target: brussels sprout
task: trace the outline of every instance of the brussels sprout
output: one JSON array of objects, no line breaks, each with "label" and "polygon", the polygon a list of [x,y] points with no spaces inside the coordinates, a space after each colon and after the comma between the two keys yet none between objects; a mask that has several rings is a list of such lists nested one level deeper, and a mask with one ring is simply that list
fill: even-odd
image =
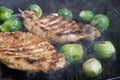
[{"label": "brussels sprout", "polygon": [[102,58],[107,58],[105,59],[112,57],[112,56],[115,52],[115,49],[112,43],[110,42],[112,41],[100,41],[94,45],[94,48],[95,52],[99,54]]},{"label": "brussels sprout", "polygon": [[66,44],[62,46],[60,50],[62,54],[63,53],[68,59],[69,60],[72,62],[76,62],[80,61],[80,60],[83,56],[83,49],[81,45],[79,44]]},{"label": "brussels sprout", "polygon": [[8,19],[2,24],[0,28],[2,32],[11,31],[16,31],[20,29],[22,23],[21,22],[19,19],[20,18],[15,17],[11,17],[13,18]]},{"label": "brussels sprout", "polygon": [[84,20],[85,21],[91,21],[92,20],[94,15],[92,11],[88,10],[82,10],[79,14],[80,18]]},{"label": "brussels sprout", "polygon": [[35,4],[31,4],[28,8],[28,10],[35,11],[37,16],[40,17],[42,16],[42,10],[39,5]]},{"label": "brussels sprout", "polygon": [[10,18],[11,18],[13,14],[13,10],[3,6],[1,6],[0,9],[0,21],[5,21]]},{"label": "brussels sprout", "polygon": [[95,58],[91,58],[87,60],[83,63],[82,68],[83,73],[88,77],[91,78],[95,77],[101,74],[102,72],[102,66],[100,62],[96,59]]},{"label": "brussels sprout", "polygon": [[58,15],[70,20],[72,20],[73,16],[72,11],[66,8],[62,8],[58,10]]},{"label": "brussels sprout", "polygon": [[91,25],[93,26],[97,26],[95,27],[100,31],[104,31],[108,29],[110,22],[109,18],[105,15],[103,14],[98,14],[94,16],[92,22],[91,20]]}]

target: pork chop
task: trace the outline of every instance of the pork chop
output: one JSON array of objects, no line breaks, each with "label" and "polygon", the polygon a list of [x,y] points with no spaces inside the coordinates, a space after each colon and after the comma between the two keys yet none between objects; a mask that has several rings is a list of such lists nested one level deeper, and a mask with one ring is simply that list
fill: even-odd
[{"label": "pork chop", "polygon": [[56,54],[56,51],[54,47],[47,41],[37,36],[32,34],[33,33],[25,32],[18,31],[16,32],[4,32],[6,33],[1,32],[0,35],[0,62],[1,62],[10,68],[16,69],[19,70],[28,71],[32,71],[39,72],[39,71],[43,72],[47,72],[51,70],[55,70],[53,71],[59,70],[65,66],[66,65],[66,61],[65,57],[61,54]]},{"label": "pork chop", "polygon": [[[62,18],[64,17],[58,16],[56,14],[52,14],[45,16],[40,17],[40,18],[36,16],[35,12],[26,10],[24,11],[20,11],[22,12],[22,16],[24,21],[24,25],[28,31],[41,37],[45,39],[51,43],[65,43],[79,41],[77,40],[82,39],[84,38],[89,40],[93,40],[98,37],[100,36],[100,32],[95,28],[89,25],[90,26],[86,25],[82,25],[84,24],[80,25],[78,24],[74,21],[70,21],[67,19]],[[88,27],[83,27],[86,26]],[[90,38],[87,38],[88,37]]]}]

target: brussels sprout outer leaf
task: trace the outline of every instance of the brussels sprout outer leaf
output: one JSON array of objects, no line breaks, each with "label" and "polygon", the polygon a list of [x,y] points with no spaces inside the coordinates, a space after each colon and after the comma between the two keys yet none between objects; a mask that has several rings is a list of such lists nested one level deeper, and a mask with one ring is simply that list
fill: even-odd
[{"label": "brussels sprout outer leaf", "polygon": [[34,11],[38,17],[41,17],[42,15],[42,10],[39,5],[35,4],[31,4],[28,8],[28,10]]},{"label": "brussels sprout outer leaf", "polygon": [[83,63],[82,68],[84,74],[88,77],[92,78],[97,76],[101,74],[102,72],[102,66],[100,62],[96,59],[95,58],[91,58],[87,60]]},{"label": "brussels sprout outer leaf", "polygon": [[67,45],[62,46],[60,50],[71,62],[78,62],[83,56],[83,49],[81,45],[77,44],[65,44]]},{"label": "brussels sprout outer leaf", "polygon": [[58,10],[58,15],[70,20],[72,20],[73,16],[72,11],[68,10],[70,9],[64,8],[62,8]]},{"label": "brussels sprout outer leaf", "polygon": [[111,42],[109,41],[101,41],[97,43],[94,45],[94,51],[98,54],[103,58],[108,58],[112,57],[112,56],[115,52],[115,48]]},{"label": "brussels sprout outer leaf", "polygon": [[14,17],[11,18],[5,21],[2,25],[1,30],[2,32],[11,31],[16,31],[20,29],[22,24],[20,20],[18,19],[20,18]]},{"label": "brussels sprout outer leaf", "polygon": [[0,9],[0,19],[1,21],[5,21],[13,16],[12,13],[13,15],[13,10],[3,6],[1,6]]},{"label": "brussels sprout outer leaf", "polygon": [[95,27],[102,32],[103,31],[107,30],[109,26],[110,22],[109,18],[105,15],[101,14],[97,14],[97,16],[96,14],[91,22],[92,27],[93,26],[97,26]]},{"label": "brussels sprout outer leaf", "polygon": [[92,11],[88,10],[82,10],[79,14],[80,18],[81,18],[85,21],[91,21],[92,20],[94,15]]}]

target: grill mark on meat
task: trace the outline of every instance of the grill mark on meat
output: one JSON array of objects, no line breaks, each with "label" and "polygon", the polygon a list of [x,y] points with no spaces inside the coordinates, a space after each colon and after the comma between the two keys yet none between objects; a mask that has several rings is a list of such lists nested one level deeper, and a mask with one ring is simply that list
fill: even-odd
[{"label": "grill mark on meat", "polygon": [[78,34],[82,32],[79,30],[77,30],[73,32],[69,32],[72,34]]},{"label": "grill mark on meat", "polygon": [[27,12],[26,12],[24,13],[26,17],[32,20],[34,17],[33,15],[35,14],[28,15],[30,14]]},{"label": "grill mark on meat", "polygon": [[[66,33],[64,33],[61,32],[60,34],[60,32],[55,34],[58,36],[67,35],[71,34],[75,35],[73,34],[80,35],[78,34],[82,32],[79,30],[76,31],[72,32],[74,31]],[[81,36],[82,36],[82,35],[81,34]]]},{"label": "grill mark on meat", "polygon": [[[91,39],[95,40],[94,39],[100,36],[100,32],[96,29],[92,28],[88,29],[90,27],[86,27],[86,25],[84,25],[81,23],[78,24],[74,21],[69,21],[69,20],[64,18],[60,16],[55,16],[57,15],[52,14],[45,16],[41,16],[43,17],[38,18],[33,11],[28,11],[26,10],[22,12],[22,16],[24,20],[24,23],[26,20],[26,24],[24,24],[25,26],[28,30],[29,31],[42,37],[49,41],[49,42],[54,43],[64,43],[76,41],[80,39],[88,37],[89,35],[94,38]],[[29,17],[27,20],[27,18],[24,14],[24,12],[29,12],[29,14],[27,15],[33,16],[33,19],[29,20]],[[43,32],[43,34],[39,34],[41,35],[37,34],[39,31],[40,30],[40,31],[42,31],[41,33]],[[36,26],[39,30],[33,30],[35,31],[32,30],[35,28],[36,28]],[[73,35],[74,39],[71,39],[71,38]],[[37,25],[34,23],[37,22]],[[32,28],[32,29],[29,28],[33,27]],[[90,39],[89,37],[88,41]],[[55,35],[57,36],[52,36]],[[72,36],[71,35],[72,33]],[[50,37],[47,37],[48,36]],[[65,39],[62,39],[63,38]]]},{"label": "grill mark on meat", "polygon": [[91,29],[89,25],[87,30],[85,30],[86,35],[87,34],[90,34],[91,33],[90,29]]},{"label": "grill mark on meat", "polygon": [[39,62],[48,60],[44,57],[43,57],[38,60]]},{"label": "grill mark on meat", "polygon": [[54,16],[48,21],[54,21],[59,18],[57,17],[59,16]]},{"label": "grill mark on meat", "polygon": [[49,51],[53,51],[55,49],[53,48],[48,48]]},{"label": "grill mark on meat", "polygon": [[60,28],[65,28],[66,26],[66,24],[63,24],[58,27]]},{"label": "grill mark on meat", "polygon": [[[58,19],[58,16],[54,16],[57,18],[54,19],[50,19],[49,21],[51,22],[47,23],[48,27],[54,28],[58,28],[57,27],[55,27],[59,25],[58,21],[59,23],[62,19],[62,17],[59,17]],[[46,24],[46,23],[45,22],[45,24]]]},{"label": "grill mark on meat", "polygon": [[41,26],[39,28],[43,30],[43,31],[47,31],[49,30]]},{"label": "grill mark on meat", "polygon": [[35,22],[34,25],[37,26],[38,26],[38,23]]},{"label": "grill mark on meat", "polygon": [[[62,31],[66,31],[67,27],[73,26],[72,28],[72,30],[75,30],[76,29],[76,27],[74,28],[74,25],[76,24],[75,21],[72,21],[72,23],[70,23],[71,21],[69,21],[65,19],[60,16],[53,16],[53,15],[50,15],[50,16],[44,16],[44,17],[42,17],[42,19],[40,19],[41,22],[43,21],[41,21],[43,19],[44,20],[44,18],[48,18],[48,20],[49,22],[54,23],[50,25],[48,24],[49,27],[51,27],[54,31],[58,31],[56,33],[58,36],[67,35],[69,34],[69,32],[66,33]],[[44,30],[44,31],[48,31],[48,29],[46,29],[45,27],[40,26],[40,29]],[[71,24],[70,26],[67,26],[67,22],[68,22],[68,24]],[[70,32],[70,33],[75,34],[74,32]],[[62,23],[62,24],[60,24],[58,25],[58,23]],[[55,28],[55,24],[56,26],[59,26]],[[47,23],[44,22],[44,24],[47,24]],[[62,22],[65,22],[64,24]],[[78,32],[78,31],[75,31]],[[52,17],[51,17],[52,16]],[[70,30],[71,31],[71,30]]]},{"label": "grill mark on meat", "polygon": [[[3,40],[3,42],[0,46],[0,61],[9,67],[15,69],[27,71],[33,71],[37,72],[41,71],[43,72],[47,72],[52,69],[53,70],[59,70],[65,66],[66,64],[66,60],[64,56],[60,58],[56,58],[54,56],[54,60],[52,60],[53,55],[55,54],[59,56],[61,54],[56,54],[56,51],[54,47],[49,43],[45,40],[28,32],[24,33],[26,32],[17,31],[15,32],[7,32],[5,33],[1,32],[0,35]],[[59,64],[63,66],[55,65],[57,66],[52,66],[51,63],[54,62],[54,64]],[[61,62],[63,63],[61,63],[60,59],[64,60]],[[18,39],[15,38],[17,37]],[[24,38],[24,42],[23,40]]]},{"label": "grill mark on meat", "polygon": [[78,23],[78,24],[80,28],[84,28],[86,26],[84,24],[80,23]]},{"label": "grill mark on meat", "polygon": [[[65,33],[65,32],[67,28],[67,24],[65,23],[60,25],[59,24],[58,30],[60,30],[55,32],[57,33]],[[62,36],[62,35],[61,34],[61,36]]]},{"label": "grill mark on meat", "polygon": [[58,29],[62,28],[65,28],[65,24],[69,21],[64,19],[65,18],[60,17],[60,20],[58,16],[53,16],[56,17],[58,19],[59,19],[56,23],[47,25],[52,28],[54,28],[54,26],[57,26],[56,29],[60,28]]},{"label": "grill mark on meat", "polygon": [[31,64],[35,62],[37,60],[33,59],[27,58],[25,59]]},{"label": "grill mark on meat", "polygon": [[61,36],[65,33],[62,33],[58,32],[60,33],[56,33],[57,36]]},{"label": "grill mark on meat", "polygon": [[[39,26],[40,29],[44,31],[48,31],[49,29],[50,28],[46,28],[44,24],[45,23],[40,22],[39,24],[38,21],[39,20],[36,20],[33,27],[32,28],[33,31],[34,27]],[[42,25],[39,25],[40,24]]]},{"label": "grill mark on meat", "polygon": [[0,50],[0,52],[18,52],[18,50],[12,50],[2,49],[4,50]]},{"label": "grill mark on meat", "polygon": [[56,66],[56,62],[54,61],[49,64],[52,66]]},{"label": "grill mark on meat", "polygon": [[[77,26],[76,23],[74,21],[71,23],[69,23],[69,26],[67,23],[62,25],[64,25],[64,27],[61,25],[59,25],[63,27],[63,28],[60,27],[61,31],[60,29],[59,32],[56,32],[59,36],[66,35],[70,34],[68,33],[72,34],[76,34],[71,32],[75,32],[73,31],[78,30],[78,26],[77,28],[78,24]],[[59,27],[58,26],[58,28],[59,28]],[[69,28],[69,29],[68,30],[68,28]]]},{"label": "grill mark on meat", "polygon": [[73,22],[70,26],[70,27],[72,30],[71,31],[79,30],[78,26],[74,25],[77,24]]},{"label": "grill mark on meat", "polygon": [[20,57],[15,57],[15,59],[20,60],[22,58]]},{"label": "grill mark on meat", "polygon": [[55,23],[53,24],[48,24],[48,27],[52,28],[54,30],[57,28],[55,27],[59,25],[59,23]]},{"label": "grill mark on meat", "polygon": [[64,56],[60,54],[61,55],[58,55],[54,54],[52,58],[54,59],[57,58],[62,58]]},{"label": "grill mark on meat", "polygon": [[47,18],[41,17],[37,19],[39,20],[36,20],[43,24],[45,23],[46,25],[48,21],[49,23],[49,18],[48,20],[46,15],[45,17]]},{"label": "grill mark on meat", "polygon": [[33,19],[33,17],[31,16],[26,16],[28,17],[26,18]]},{"label": "grill mark on meat", "polygon": [[[60,31],[56,31],[56,33],[58,36],[67,35],[70,33],[74,32],[76,30],[78,30],[76,26],[75,27],[75,23],[71,23],[70,26],[66,26],[68,25],[66,23],[64,24],[59,25],[57,30],[58,30]],[[67,28],[69,27],[69,29]],[[70,31],[70,29],[71,29],[71,30]],[[74,33],[74,34],[75,34],[76,33]]]},{"label": "grill mark on meat", "polygon": [[62,55],[58,55],[54,54],[52,57],[52,61],[53,60],[50,64],[52,66],[56,66],[56,62],[60,61],[59,60],[55,58],[57,58],[61,59],[63,56]]},{"label": "grill mark on meat", "polygon": [[15,54],[6,53],[8,54],[5,55],[11,56],[15,56]]}]

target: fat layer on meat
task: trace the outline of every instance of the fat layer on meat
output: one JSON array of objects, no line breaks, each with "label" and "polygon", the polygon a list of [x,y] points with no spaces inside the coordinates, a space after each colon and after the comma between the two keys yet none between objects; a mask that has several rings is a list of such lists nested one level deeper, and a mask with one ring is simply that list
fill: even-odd
[{"label": "fat layer on meat", "polygon": [[4,32],[6,33],[1,32],[0,35],[0,62],[1,62],[10,68],[16,69],[18,70],[31,71],[40,72],[38,71],[47,72],[51,70],[55,70],[53,71],[59,70],[64,67],[65,67],[66,63],[66,61],[65,57],[61,54],[56,54],[56,51],[54,47],[47,41],[43,39],[28,32],[24,32],[19,31],[15,32]]},{"label": "fat layer on meat", "polygon": [[100,32],[95,28],[87,24],[88,25],[78,24],[74,21],[69,21],[68,19],[64,19],[64,18],[60,16],[56,16],[55,14],[52,14],[45,16],[40,17],[40,18],[35,15],[35,12],[31,11],[24,10],[26,11],[22,11],[22,16],[24,21],[24,25],[28,31],[41,37],[45,39],[51,43],[65,43],[78,41],[80,39],[84,39],[82,38],[89,40],[93,40],[98,37],[100,36]]}]

